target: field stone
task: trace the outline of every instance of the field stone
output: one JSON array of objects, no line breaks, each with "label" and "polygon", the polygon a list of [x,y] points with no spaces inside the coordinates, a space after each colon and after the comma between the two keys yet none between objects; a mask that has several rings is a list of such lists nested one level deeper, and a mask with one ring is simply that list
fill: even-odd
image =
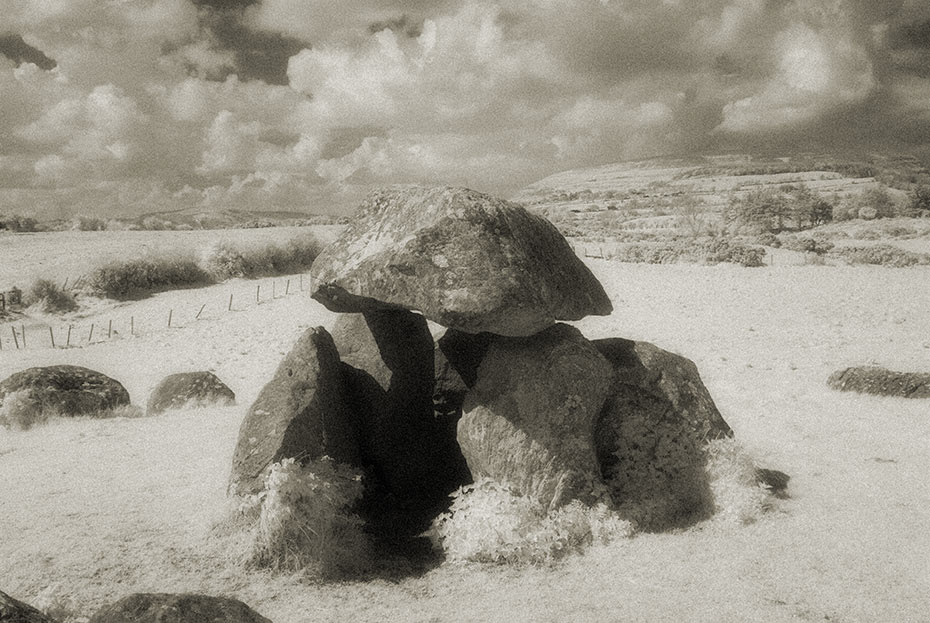
[{"label": "field stone", "polygon": [[10,596],[2,591],[0,591],[0,620],[4,623],[56,623],[55,620],[47,616],[37,609],[29,605]]},{"label": "field stone", "polygon": [[850,391],[885,396],[912,398],[930,398],[930,373],[920,373],[898,372],[875,366],[849,367],[835,372],[828,378],[827,384],[830,388],[841,391]]},{"label": "field stone", "polygon": [[307,329],[279,365],[272,379],[263,388],[242,422],[234,454],[230,482],[230,491],[240,495],[260,492],[270,465],[287,458],[307,460],[318,459],[325,455],[343,464],[360,465],[354,415],[348,405],[339,355],[329,333],[321,327]]},{"label": "field stone", "polygon": [[593,437],[596,420],[607,398],[613,375],[612,366],[577,329],[561,323],[529,338],[500,338],[492,342],[479,368],[475,384],[465,397],[462,417],[458,425],[458,441],[474,479],[487,477],[509,488],[516,494],[529,497],[551,510],[576,499],[591,503],[602,484]]},{"label": "field stone", "polygon": [[193,406],[205,406],[213,404],[220,404],[226,406],[235,404],[235,393],[210,371],[199,371],[173,374],[166,377],[155,387],[150,395],[147,405],[147,413],[151,415],[161,413],[167,410]]},{"label": "field stone", "polygon": [[650,343],[617,338],[593,340],[596,349],[615,367],[615,384],[637,387],[655,396],[669,401],[673,409],[688,427],[696,440],[701,442],[733,436],[733,432],[720,413],[702,380],[696,365],[690,360],[682,356],[662,349]]},{"label": "field stone", "polygon": [[125,597],[114,603],[101,609],[90,618],[89,623],[271,623],[269,619],[261,615],[244,603],[236,599],[195,594],[138,593]]},{"label": "field stone", "polygon": [[381,481],[395,498],[402,500],[441,499],[462,483],[457,466],[463,462],[455,441],[455,432],[434,418],[433,394],[435,344],[424,316],[404,310],[377,310],[358,314],[341,314],[333,326],[333,337],[343,363],[343,371],[351,405],[358,418],[358,428],[362,459],[369,471]]},{"label": "field stone", "polygon": [[15,392],[28,392],[30,401],[34,403],[36,409],[50,410],[65,416],[72,416],[99,413],[121,406],[130,404],[130,397],[126,389],[117,381],[103,374],[83,367],[70,365],[56,365],[45,367],[33,367],[14,374],[0,383],[0,405],[8,394]]},{"label": "field stone", "polygon": [[354,312],[398,308],[416,310],[440,325],[472,333],[488,332],[508,336],[529,336],[550,326],[558,320],[578,320],[590,314],[608,315],[613,308],[601,285],[552,224],[518,205],[464,188],[440,187],[396,187],[372,192],[340,236],[316,258],[310,272],[314,283],[312,296],[334,312]]}]

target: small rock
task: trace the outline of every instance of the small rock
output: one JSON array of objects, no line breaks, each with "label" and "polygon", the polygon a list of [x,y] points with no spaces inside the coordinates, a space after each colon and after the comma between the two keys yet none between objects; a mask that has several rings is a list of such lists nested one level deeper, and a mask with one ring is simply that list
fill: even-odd
[{"label": "small rock", "polygon": [[229,598],[194,594],[137,593],[126,597],[100,610],[90,619],[89,623],[271,623],[269,619],[262,616],[241,601]]},{"label": "small rock", "polygon": [[187,407],[198,407],[216,404],[227,406],[235,404],[235,393],[212,373],[207,371],[199,371],[173,374],[166,377],[155,387],[150,395],[147,407],[147,413],[151,415],[161,413],[169,409],[177,409]]},{"label": "small rock", "polygon": [[841,391],[852,391],[883,396],[901,397],[918,399],[923,398],[930,398],[930,373],[916,373],[892,371],[878,366],[864,366],[849,368],[835,372],[829,377],[827,383],[830,388]]}]

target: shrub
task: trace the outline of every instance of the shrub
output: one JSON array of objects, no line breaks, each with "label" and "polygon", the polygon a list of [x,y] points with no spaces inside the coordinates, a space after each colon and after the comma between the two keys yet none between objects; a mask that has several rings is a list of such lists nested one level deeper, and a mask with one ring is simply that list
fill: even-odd
[{"label": "shrub", "polygon": [[860,207],[858,210],[858,218],[865,220],[870,220],[874,219],[878,216],[878,212],[876,208],[872,207]]},{"label": "shrub", "polygon": [[782,242],[783,248],[794,251],[806,253],[821,254],[825,253],[833,249],[835,244],[823,238],[811,237],[799,237],[790,235],[783,237]]},{"label": "shrub", "polygon": [[56,414],[45,405],[37,404],[32,398],[30,389],[7,393],[0,403],[0,426],[17,430],[27,430],[36,425],[43,423]]},{"label": "shrub", "polygon": [[31,286],[24,295],[24,303],[28,306],[35,306],[47,313],[61,313],[76,310],[78,305],[74,297],[69,291],[65,290],[52,281],[45,279],[37,279]]},{"label": "shrub", "polygon": [[3,223],[4,228],[14,232],[34,232],[38,230],[38,223],[35,218],[23,216],[24,215],[14,215],[4,218]]},{"label": "shrub", "polygon": [[156,291],[181,287],[208,285],[214,282],[213,278],[193,259],[182,254],[175,256],[150,257],[113,263],[98,268],[91,273],[88,279],[88,288],[93,294],[118,299],[124,299],[147,295]]},{"label": "shrub", "polygon": [[684,262],[713,264],[727,262],[749,267],[764,266],[765,250],[748,246],[722,238],[711,238],[700,242],[690,240],[676,240],[657,243],[635,243],[619,248],[612,257],[622,262],[663,264]]},{"label": "shrub", "polygon": [[291,458],[272,465],[262,492],[243,499],[234,521],[235,526],[247,534],[245,551],[241,557],[246,564],[283,571],[295,571],[327,577],[360,572],[368,568],[371,562],[369,538],[362,530],[363,521],[352,511],[363,493],[361,475],[350,467],[337,463],[327,456],[303,465]]},{"label": "shrub", "polygon": [[912,252],[885,244],[879,244],[871,246],[854,246],[839,248],[832,254],[852,264],[869,264],[896,267],[905,267],[917,265],[930,265],[930,254]]},{"label": "shrub", "polygon": [[102,231],[107,229],[107,222],[102,219],[98,218],[80,215],[73,219],[72,224],[72,229],[80,231]]},{"label": "shrub", "polygon": [[769,232],[765,232],[757,236],[755,240],[755,244],[777,248],[782,246],[781,240],[773,233]]},{"label": "shrub", "polygon": [[725,438],[708,442],[705,446],[705,453],[707,457],[706,470],[714,504],[715,520],[724,522],[751,523],[759,519],[770,506],[770,491],[758,483],[755,464],[750,456],[734,438]]},{"label": "shrub", "polygon": [[449,560],[519,564],[539,564],[552,562],[574,552],[579,552],[593,544],[604,544],[614,539],[629,537],[633,527],[602,503],[590,509],[575,501],[548,514],[540,503],[514,494],[487,478],[455,491],[450,509],[435,519],[429,532],[434,545],[443,551]]},{"label": "shrub", "polygon": [[206,270],[218,280],[239,277],[250,277],[269,276],[299,272],[310,267],[322,248],[321,244],[313,234],[293,237],[282,245],[271,243],[261,246],[239,246],[227,241],[216,244],[205,254],[204,263]]}]

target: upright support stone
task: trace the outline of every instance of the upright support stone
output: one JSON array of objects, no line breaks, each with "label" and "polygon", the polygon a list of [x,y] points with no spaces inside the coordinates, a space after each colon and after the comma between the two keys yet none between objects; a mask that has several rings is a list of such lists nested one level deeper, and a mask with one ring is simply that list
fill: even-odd
[{"label": "upright support stone", "polygon": [[464,412],[458,426],[458,441],[474,478],[488,477],[552,509],[576,499],[592,503],[602,484],[594,443],[594,426],[607,398],[613,373],[611,366],[575,328],[562,324],[528,338],[496,339],[490,346],[479,368],[475,385],[465,397]]}]

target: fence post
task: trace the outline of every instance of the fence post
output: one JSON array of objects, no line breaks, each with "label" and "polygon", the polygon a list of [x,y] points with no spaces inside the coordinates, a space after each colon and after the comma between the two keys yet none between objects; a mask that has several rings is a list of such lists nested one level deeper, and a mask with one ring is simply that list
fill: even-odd
[{"label": "fence post", "polygon": [[70,348],[70,341],[72,329],[72,325],[69,324],[68,327],[66,344],[66,348]]},{"label": "fence post", "polygon": [[259,304],[260,304],[260,284],[258,284],[256,290],[256,303]]},{"label": "fence post", "polygon": [[134,336],[134,316],[131,316],[131,328],[130,332],[131,336]]},{"label": "fence post", "polygon": [[231,311],[232,307],[233,299],[233,294],[231,293],[229,297],[229,299],[227,311]]},{"label": "fence post", "polygon": [[285,296],[287,296],[289,293],[290,279],[287,279],[286,284]]},{"label": "fence post", "polygon": [[112,319],[109,319],[108,324],[108,339],[111,339],[112,335]]},{"label": "fence post", "polygon": [[170,329],[171,325],[171,322],[173,313],[173,309],[169,309],[169,312],[167,325]]},{"label": "fence post", "polygon": [[22,339],[23,345],[23,349],[27,349],[26,342],[26,333],[25,326],[21,324]]},{"label": "fence post", "polygon": [[88,344],[90,344],[91,343],[94,330],[94,324],[92,321],[90,328],[88,339]]},{"label": "fence post", "polygon": [[204,309],[206,304],[204,302],[195,317],[195,320],[199,318],[201,314]]},{"label": "fence post", "polygon": [[276,280],[273,279],[272,284],[272,299],[275,299],[276,297]]},{"label": "fence post", "polygon": [[55,349],[56,347],[55,345],[54,334],[52,326],[49,326],[49,330],[51,343],[52,348]]},{"label": "fence post", "polygon": [[16,344],[16,349],[19,350],[20,348],[18,337],[14,327],[11,326],[11,331],[13,335],[15,344]]}]

